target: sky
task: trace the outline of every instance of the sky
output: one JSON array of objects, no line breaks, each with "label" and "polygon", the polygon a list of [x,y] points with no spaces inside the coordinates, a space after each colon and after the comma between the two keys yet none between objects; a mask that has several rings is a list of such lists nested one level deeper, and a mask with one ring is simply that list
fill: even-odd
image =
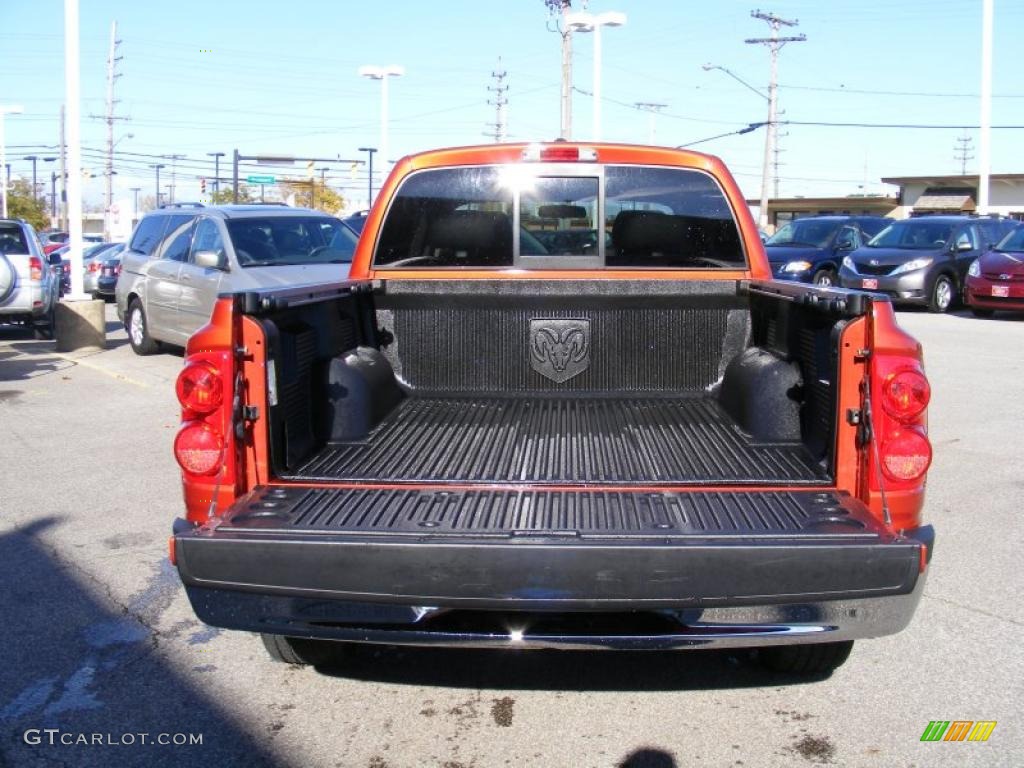
[{"label": "sky", "polygon": [[[213,177],[212,152],[226,152],[220,176],[230,176],[230,154],[328,157],[326,180],[353,200],[365,196],[366,174],[346,161],[366,158],[359,148],[380,143],[380,83],[358,76],[359,65],[402,65],[406,75],[390,80],[390,158],[442,146],[487,143],[495,115],[492,72],[507,71],[507,140],[551,140],[559,133],[560,40],[542,0],[415,2],[176,0],[172,4],[81,0],[82,136],[85,166],[97,175],[84,189],[87,203],[101,200],[106,125],[98,118],[105,111],[106,69],[111,23],[118,23],[117,111],[115,197],[122,199],[137,185],[145,197],[155,191],[154,163],[165,163],[160,185],[168,185],[171,161],[159,157],[181,153],[175,174],[177,199],[199,199],[199,176]],[[981,0],[779,0],[760,7],[800,23],[785,33],[804,33],[807,41],[785,45],[778,60],[780,121],[973,126],[979,123]],[[770,58],[766,46],[744,44],[744,39],[769,35],[767,24],[750,16],[757,4],[733,0],[705,3],[653,0],[591,0],[588,11],[623,11],[628,23],[602,32],[602,139],[647,144],[651,115],[634,107],[637,102],[665,103],[655,121],[656,143],[674,146],[732,132],[767,118],[767,100],[719,70],[704,71],[702,64],[723,66],[757,89],[767,88]],[[960,173],[956,139],[970,137],[968,154],[978,156],[978,130],[897,129],[786,125],[780,128],[779,192],[782,197],[896,192],[881,177]],[[13,175],[31,179],[29,155],[50,156],[58,142],[58,113],[64,99],[63,4],[60,0],[0,0],[0,104],[23,104],[25,113],[6,117],[6,142]],[[995,0],[993,125],[1024,126],[1024,48],[1017,43],[1024,28],[1024,1]],[[694,148],[723,157],[749,198],[759,197],[765,129],[699,143]],[[592,139],[593,34],[574,35],[573,139]],[[1024,172],[1024,129],[992,131],[992,172]],[[305,162],[292,167],[242,170],[304,177]],[[54,163],[39,163],[39,176],[48,180]],[[977,172],[977,159],[970,159],[966,171]]]}]

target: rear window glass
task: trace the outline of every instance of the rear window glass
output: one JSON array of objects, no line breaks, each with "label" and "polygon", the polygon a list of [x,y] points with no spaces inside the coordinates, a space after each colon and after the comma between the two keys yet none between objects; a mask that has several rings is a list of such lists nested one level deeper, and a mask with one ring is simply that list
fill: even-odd
[{"label": "rear window glass", "polygon": [[147,256],[151,255],[160,241],[163,233],[167,218],[166,216],[150,216],[142,219],[135,230],[129,246],[131,250]]},{"label": "rear window glass", "polygon": [[21,226],[16,224],[0,224],[0,253],[9,254],[29,254],[28,244]]},{"label": "rear window glass", "polygon": [[746,262],[733,212],[717,183],[705,173],[689,169],[606,165],[603,200],[599,167],[580,167],[578,175],[559,174],[560,167],[520,165],[437,169],[418,172],[405,180],[392,201],[376,246],[374,266],[393,268],[432,268],[573,267],[698,268],[745,268]]},{"label": "rear window glass", "polygon": [[615,166],[606,170],[605,230],[610,239],[605,262],[610,267],[679,268],[714,268],[745,269],[746,261],[739,232],[731,209],[722,191],[714,180],[705,173],[688,169]]}]

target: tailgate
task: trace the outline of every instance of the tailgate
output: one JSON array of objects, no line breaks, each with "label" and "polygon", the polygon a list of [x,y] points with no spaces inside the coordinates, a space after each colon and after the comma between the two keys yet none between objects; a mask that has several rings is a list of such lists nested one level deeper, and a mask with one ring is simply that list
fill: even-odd
[{"label": "tailgate", "polygon": [[176,535],[177,564],[186,587],[417,605],[531,609],[614,609],[759,604],[908,594],[914,589],[920,570],[922,543],[887,532],[855,498],[832,491],[661,492],[512,489],[445,491],[426,489],[324,488],[268,486],[257,488],[212,524]]}]

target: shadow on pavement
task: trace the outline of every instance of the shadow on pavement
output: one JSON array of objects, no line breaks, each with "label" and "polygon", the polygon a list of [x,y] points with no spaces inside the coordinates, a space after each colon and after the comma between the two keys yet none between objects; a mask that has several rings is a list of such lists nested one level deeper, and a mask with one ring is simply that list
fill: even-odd
[{"label": "shadow on pavement", "polygon": [[753,652],[744,650],[699,650],[674,652],[499,650],[373,646],[345,643],[334,650],[328,663],[317,668],[321,674],[352,679],[400,684],[504,690],[658,691],[732,689],[808,684],[828,677],[790,676],[767,670],[755,661]]},{"label": "shadow on pavement", "polygon": [[[199,691],[195,683],[168,666],[158,653],[158,633],[145,624],[144,601],[170,596],[177,588],[171,567],[161,572],[120,610],[100,603],[95,596],[103,587],[85,582],[49,554],[40,534],[62,521],[51,517],[0,536],[0,560],[8,576],[0,593],[0,612],[6,628],[0,679],[0,766],[47,765],[103,766],[279,765],[287,762],[257,742],[216,703]],[[202,744],[142,744],[139,735],[145,733],[155,742],[159,734],[202,734]],[[115,744],[60,743],[81,734],[101,734]],[[60,729],[53,744],[44,729]],[[122,741],[130,734],[133,744]]]}]

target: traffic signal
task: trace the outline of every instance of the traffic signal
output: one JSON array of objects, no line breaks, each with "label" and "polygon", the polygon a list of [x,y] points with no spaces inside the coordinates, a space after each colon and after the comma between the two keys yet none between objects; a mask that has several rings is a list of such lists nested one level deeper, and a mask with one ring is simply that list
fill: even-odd
[{"label": "traffic signal", "polygon": [[206,178],[201,176],[200,181],[200,190],[202,194],[206,194]]}]

